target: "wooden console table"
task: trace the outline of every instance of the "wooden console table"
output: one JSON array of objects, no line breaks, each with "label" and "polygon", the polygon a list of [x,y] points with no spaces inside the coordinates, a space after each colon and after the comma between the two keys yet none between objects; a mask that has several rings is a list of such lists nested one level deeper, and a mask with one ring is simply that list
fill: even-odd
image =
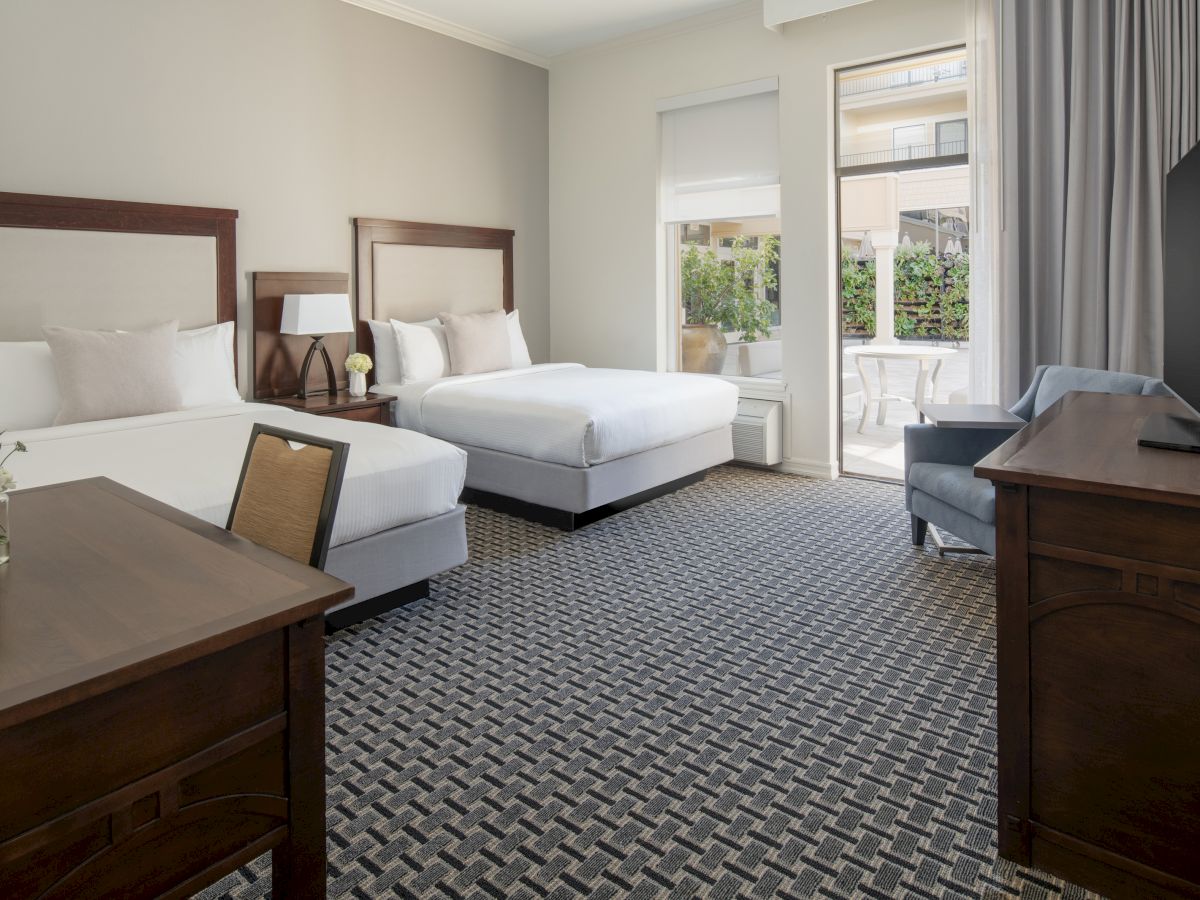
[{"label": "wooden console table", "polygon": [[0,569],[0,755],[4,802],[0,804],[0,897],[185,897],[267,850],[273,848],[274,897],[325,897],[324,696],[323,612],[353,593],[345,584],[105,479],[93,479],[17,492],[12,495],[13,559]]},{"label": "wooden console table", "polygon": [[1182,405],[1174,398],[1071,393],[978,464],[975,473],[996,483],[999,764],[999,847],[1001,856],[1055,873],[1112,897],[1200,897],[1200,455],[1137,446],[1140,423],[1153,412],[1181,413]]}]

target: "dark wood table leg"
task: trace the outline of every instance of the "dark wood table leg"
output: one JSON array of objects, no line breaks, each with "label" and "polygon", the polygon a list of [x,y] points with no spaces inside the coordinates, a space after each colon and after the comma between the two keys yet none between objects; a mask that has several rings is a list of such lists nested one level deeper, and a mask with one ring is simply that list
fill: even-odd
[{"label": "dark wood table leg", "polygon": [[276,898],[326,898],[325,757],[325,732],[323,616],[315,616],[288,627],[287,736],[287,792],[289,799],[289,837],[272,853],[273,881],[272,895]]}]

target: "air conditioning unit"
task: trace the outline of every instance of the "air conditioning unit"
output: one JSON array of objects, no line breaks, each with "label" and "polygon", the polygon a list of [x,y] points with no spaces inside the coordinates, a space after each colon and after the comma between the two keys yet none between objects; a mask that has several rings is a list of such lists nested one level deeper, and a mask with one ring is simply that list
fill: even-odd
[{"label": "air conditioning unit", "polygon": [[738,404],[737,414],[733,421],[732,431],[734,456],[737,461],[760,466],[778,465],[783,459],[782,430],[782,403],[778,401],[741,398]]}]

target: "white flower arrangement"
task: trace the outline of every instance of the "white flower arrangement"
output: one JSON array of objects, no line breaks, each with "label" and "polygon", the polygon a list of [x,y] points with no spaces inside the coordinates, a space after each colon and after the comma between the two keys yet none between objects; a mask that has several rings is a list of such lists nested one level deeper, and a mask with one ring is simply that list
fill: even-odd
[{"label": "white flower arrangement", "polygon": [[373,367],[373,363],[369,356],[363,353],[355,353],[349,355],[345,362],[345,367],[348,372],[353,372],[366,375]]},{"label": "white flower arrangement", "polygon": [[[4,493],[16,487],[16,481],[14,476],[8,469],[4,467],[10,457],[15,453],[22,453],[27,452],[27,447],[20,441],[12,445],[0,460],[0,493]],[[0,450],[3,450],[5,445],[0,444]]]}]

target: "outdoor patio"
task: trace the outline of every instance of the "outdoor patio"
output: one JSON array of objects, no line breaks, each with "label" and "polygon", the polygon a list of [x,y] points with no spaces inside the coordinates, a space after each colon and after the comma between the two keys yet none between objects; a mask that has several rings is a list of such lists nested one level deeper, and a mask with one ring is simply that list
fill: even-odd
[{"label": "outdoor patio", "polygon": [[[886,425],[876,425],[876,407],[873,403],[861,434],[857,431],[861,413],[861,398],[851,397],[844,400],[842,430],[843,452],[843,472],[851,474],[902,480],[904,467],[903,426],[919,421],[913,403],[897,401],[887,403]],[[969,346],[965,341],[956,347],[952,342],[923,342],[905,341],[904,346],[934,346],[954,348],[954,353],[943,361],[933,396],[927,395],[927,402],[950,402],[951,393],[967,390],[969,378]],[[907,360],[886,360],[889,393],[914,398],[918,363]],[[874,397],[880,394],[876,361],[864,360],[864,368]],[[846,354],[843,358],[843,373],[858,375],[853,356]],[[846,340],[843,347],[862,345],[864,341]]]}]

